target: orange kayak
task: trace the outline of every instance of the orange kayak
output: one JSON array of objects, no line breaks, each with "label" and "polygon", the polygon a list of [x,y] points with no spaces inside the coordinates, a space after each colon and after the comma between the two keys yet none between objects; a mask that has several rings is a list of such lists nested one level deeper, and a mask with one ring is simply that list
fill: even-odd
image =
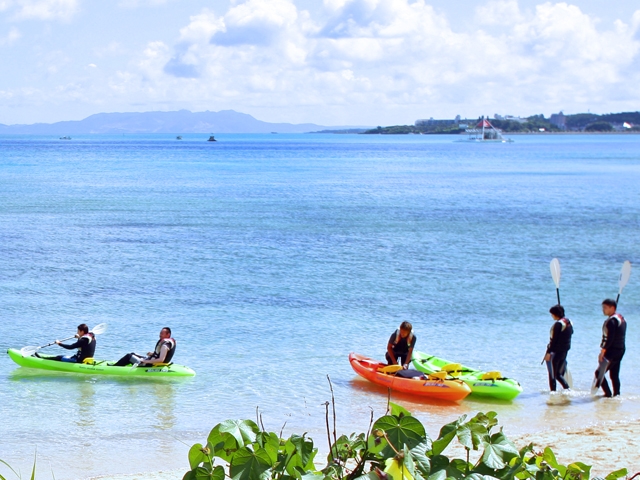
[{"label": "orange kayak", "polygon": [[354,353],[349,353],[349,360],[353,369],[357,374],[374,383],[389,388],[394,391],[442,400],[455,401],[461,400],[471,393],[470,387],[461,380],[441,378],[436,375],[425,375],[420,378],[402,378],[391,372],[388,373],[382,370],[393,370],[393,365],[390,369],[386,363],[382,363],[367,357]]}]

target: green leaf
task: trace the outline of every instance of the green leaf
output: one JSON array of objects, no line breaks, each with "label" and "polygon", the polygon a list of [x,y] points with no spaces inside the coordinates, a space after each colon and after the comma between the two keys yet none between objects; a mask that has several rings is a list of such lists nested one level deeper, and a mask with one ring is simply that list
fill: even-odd
[{"label": "green leaf", "polygon": [[567,465],[567,471],[571,477],[577,477],[585,480],[589,479],[591,467],[581,462],[575,462]]},{"label": "green leaf", "polygon": [[297,478],[301,477],[299,469],[303,471],[303,472],[313,467],[312,461],[318,451],[313,446],[313,441],[307,439],[303,436],[296,435],[292,435],[287,441],[285,445],[285,450],[288,455],[286,466],[287,473],[292,476]]},{"label": "green leaf", "polygon": [[616,480],[620,478],[625,477],[628,473],[627,469],[626,468],[622,468],[622,469],[617,470],[608,474],[605,478],[605,480]]},{"label": "green leaf", "polygon": [[272,464],[275,464],[278,458],[278,453],[280,449],[280,440],[278,436],[273,432],[261,432],[257,434],[255,446],[264,448],[269,455],[272,461]]},{"label": "green leaf", "polygon": [[260,448],[254,452],[247,447],[243,447],[238,450],[233,457],[229,472],[232,480],[260,480],[263,473],[267,471],[271,466],[271,459],[268,454],[264,449]]},{"label": "green leaf", "polygon": [[416,469],[418,470],[423,477],[428,477],[431,473],[431,461],[427,454],[431,447],[429,442],[423,442],[418,445],[410,450],[411,455],[415,464]]},{"label": "green leaf", "polygon": [[226,420],[220,424],[219,430],[221,434],[228,433],[232,435],[240,446],[245,446],[256,441],[256,436],[260,431],[257,425],[253,421],[247,420]]},{"label": "green leaf", "polygon": [[429,476],[427,480],[446,480],[447,476],[446,470],[440,470],[436,472]]},{"label": "green leaf", "polygon": [[410,412],[403,407],[395,403],[391,402],[389,402],[389,404],[391,408],[391,412],[390,412],[392,416],[400,417],[405,416],[412,416]]},{"label": "green leaf", "polygon": [[504,468],[509,460],[515,456],[520,455],[514,444],[501,432],[499,432],[486,439],[485,448],[481,461],[487,466],[494,469],[500,469]]},{"label": "green leaf", "polygon": [[[421,422],[414,417],[404,417],[400,418],[388,415],[377,420],[372,427],[373,431],[377,430],[381,430],[385,432],[389,440],[398,451],[402,449],[404,445],[412,448],[423,442],[426,437],[426,432]],[[371,441],[369,447],[373,453],[381,453],[385,458],[395,455],[394,451],[383,438],[379,445],[372,447]],[[370,439],[375,438],[373,434]]]},{"label": "green leaf", "polygon": [[182,480],[223,480],[225,475],[223,467],[218,466],[212,471],[203,467],[198,467],[190,472],[188,472],[194,474],[188,478],[185,476]]},{"label": "green leaf", "polygon": [[192,470],[199,466],[207,457],[203,451],[203,446],[199,443],[193,445],[190,449],[188,454],[189,462],[190,466]]},{"label": "green leaf", "polygon": [[466,418],[465,414],[455,421],[445,425],[441,428],[438,439],[433,442],[432,449],[432,455],[439,455],[442,453],[455,437],[459,426]]}]

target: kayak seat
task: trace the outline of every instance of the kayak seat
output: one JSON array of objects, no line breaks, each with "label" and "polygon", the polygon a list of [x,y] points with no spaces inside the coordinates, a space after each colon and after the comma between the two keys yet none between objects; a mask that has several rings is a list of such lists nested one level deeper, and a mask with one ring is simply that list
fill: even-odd
[{"label": "kayak seat", "polygon": [[391,374],[403,369],[404,368],[400,365],[387,365],[389,366],[382,367],[378,369],[378,372],[387,374]]},{"label": "kayak seat", "polygon": [[481,380],[490,380],[494,381],[497,380],[502,379],[502,375],[501,372],[497,371],[492,371],[484,373],[481,377]]},{"label": "kayak seat", "polygon": [[428,374],[428,379],[431,380],[445,380],[448,375],[448,373],[444,371],[438,371],[440,372],[435,372],[431,374]]},{"label": "kayak seat", "polygon": [[89,358],[85,358],[82,362],[84,364],[89,364],[94,365],[96,363],[94,359],[95,358],[90,357]]},{"label": "kayak seat", "polygon": [[462,365],[458,363],[451,363],[453,364],[448,364],[443,366],[440,371],[448,374],[452,376],[459,376],[462,371]]}]

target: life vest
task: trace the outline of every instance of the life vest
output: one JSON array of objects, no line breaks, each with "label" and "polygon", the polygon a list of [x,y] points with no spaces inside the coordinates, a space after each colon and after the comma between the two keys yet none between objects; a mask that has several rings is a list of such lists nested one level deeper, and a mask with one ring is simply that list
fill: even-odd
[{"label": "life vest", "polygon": [[95,337],[93,333],[90,332],[80,337],[79,341],[85,338],[89,340],[85,346],[78,348],[76,355],[78,362],[82,362],[87,358],[92,358],[94,355],[96,346]]},{"label": "life vest", "polygon": [[[567,318],[563,317],[563,318],[556,320],[553,324],[550,331],[550,342],[548,346],[547,353],[551,352],[568,351],[571,346],[571,337],[573,333],[573,326],[571,321]],[[560,332],[556,333],[554,332],[558,323],[560,326]]]},{"label": "life vest", "polygon": [[155,359],[159,358],[162,347],[166,345],[168,346],[168,350],[166,355],[164,359],[164,363],[169,363],[174,355],[176,347],[176,341],[172,337],[168,339],[159,339],[155,347],[154,353],[152,354],[150,358]]},{"label": "life vest", "polygon": [[610,321],[613,320],[617,322],[618,326],[615,338],[614,337],[612,341],[608,347],[608,349],[613,349],[620,350],[625,349],[626,326],[626,322],[623,316],[619,313],[615,313],[615,314],[605,320],[603,327],[603,333],[601,345],[601,348],[605,348],[605,346],[609,341],[609,330],[607,326]]},{"label": "life vest", "polygon": [[[413,341],[414,337],[413,332],[410,332],[408,336],[406,338],[407,348],[410,350],[413,346]],[[403,339],[400,335],[400,331],[398,328],[395,333],[395,338],[392,344],[394,348]]]}]

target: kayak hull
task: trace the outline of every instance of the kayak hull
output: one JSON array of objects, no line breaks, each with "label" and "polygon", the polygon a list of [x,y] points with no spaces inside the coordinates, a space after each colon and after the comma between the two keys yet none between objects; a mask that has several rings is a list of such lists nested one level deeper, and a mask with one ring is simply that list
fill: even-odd
[{"label": "kayak hull", "polygon": [[[470,387],[471,393],[475,395],[495,398],[505,400],[513,400],[522,392],[522,388],[516,380],[508,378],[504,378],[492,380],[483,380],[482,378],[485,372],[462,365],[462,373],[457,377]],[[453,363],[444,359],[426,354],[422,352],[413,352],[412,363],[416,369],[425,373],[432,374],[441,370],[444,366]]]},{"label": "kayak hull", "polygon": [[185,377],[195,375],[195,371],[188,367],[182,365],[172,364],[165,366],[155,366],[132,368],[130,366],[118,367],[108,364],[112,362],[96,360],[95,363],[84,364],[65,362],[31,356],[25,356],[17,349],[9,349],[7,353],[12,360],[17,364],[23,367],[35,369],[79,374],[96,375],[105,375],[125,377],[148,378]]},{"label": "kayak hull", "polygon": [[461,400],[471,393],[470,389],[465,383],[458,380],[439,380],[409,379],[379,372],[378,369],[387,366],[387,363],[382,363],[367,357],[354,353],[349,353],[349,360],[354,371],[362,377],[376,384],[389,388],[394,391],[400,392],[423,397],[449,401],[457,401]]}]

